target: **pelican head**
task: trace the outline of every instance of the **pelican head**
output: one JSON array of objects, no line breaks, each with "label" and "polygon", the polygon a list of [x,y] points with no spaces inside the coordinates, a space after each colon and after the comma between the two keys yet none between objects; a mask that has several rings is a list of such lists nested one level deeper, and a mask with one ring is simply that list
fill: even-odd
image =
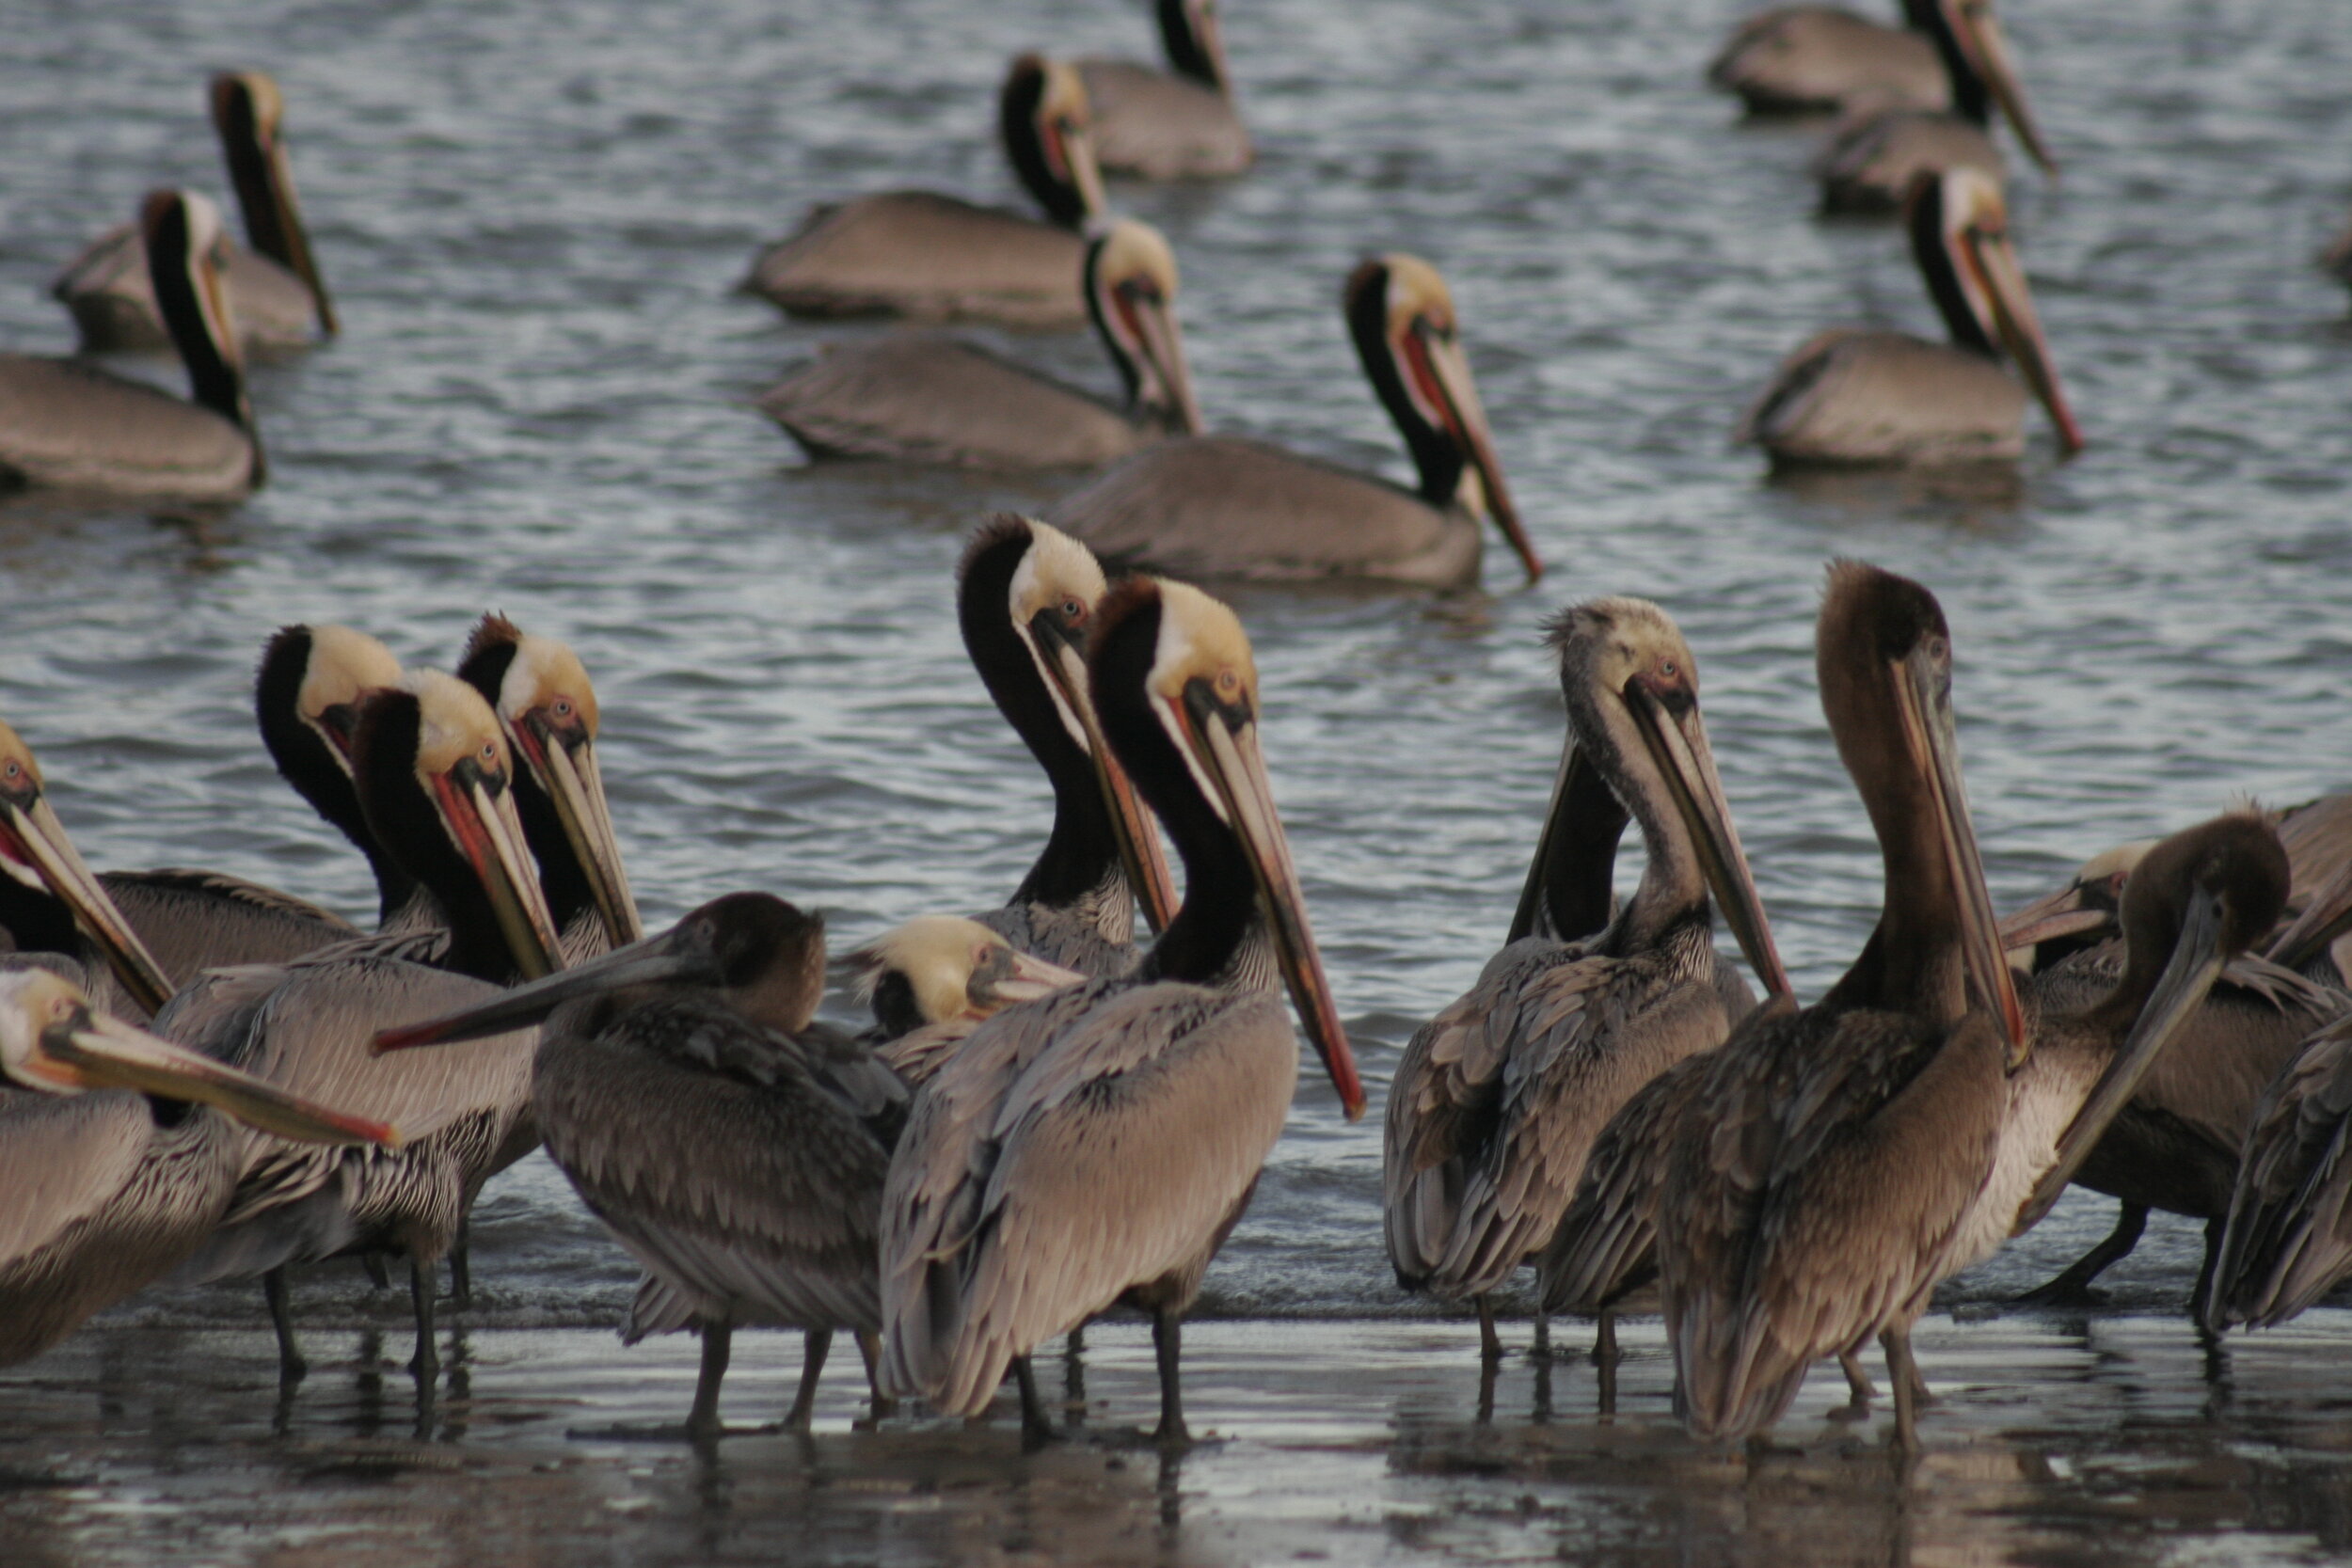
[{"label": "pelican head", "polygon": [[1421,496],[1434,507],[1460,506],[1471,515],[1490,517],[1519,558],[1532,583],[1544,571],[1512,503],[1458,334],[1451,294],[1436,268],[1413,256],[1392,253],[1365,260],[1351,273],[1343,292],[1344,315],[1367,374],[1406,441],[1421,475]]},{"label": "pelican head", "polygon": [[1080,981],[1083,976],[1021,952],[997,932],[973,919],[924,915],[900,925],[848,955],[857,971],[861,997],[869,1002],[883,1032],[896,1037],[924,1026],[961,1019],[982,1020],[1014,1003],[1031,1000]]},{"label": "pelican head", "polygon": [[140,229],[157,309],[190,377],[191,400],[234,422],[253,439],[253,483],[264,478],[264,465],[246,392],[239,337],[215,261],[223,234],[219,211],[206,197],[167,188],[150,193],[142,204]]},{"label": "pelican head", "polygon": [[151,1015],[172,995],[174,986],[79,854],[46,799],[42,776],[30,749],[12,728],[0,722],[0,869],[24,886],[62,901],[79,932],[98,948],[131,998]]},{"label": "pelican head", "polygon": [[1177,264],[1166,241],[1156,230],[1135,219],[1113,219],[1089,245],[1083,278],[1089,313],[1125,383],[1131,406],[1154,418],[1160,424],[1184,434],[1200,434],[1203,424],[1193,394],[1174,308],[1179,289]]},{"label": "pelican head", "polygon": [[1167,55],[1173,71],[1230,97],[1232,89],[1215,0],[1157,0],[1156,13]]},{"label": "pelican head", "polygon": [[2032,970],[2033,950],[2043,942],[2105,935],[2115,925],[2125,882],[2157,840],[2141,840],[2105,849],[2085,862],[2066,887],[2008,916],[1999,927],[2003,944],[2019,967]]},{"label": "pelican head", "polygon": [[279,132],[284,99],[273,78],[259,70],[216,73],[210,86],[211,112],[254,249],[289,268],[310,290],[322,332],[332,337],[339,329],[337,318],[310,248]]},{"label": "pelican head", "polygon": [[2024,273],[2009,236],[2005,202],[1997,185],[1979,169],[1955,167],[1915,175],[1906,199],[1906,221],[1917,262],[1955,343],[1995,357],[2005,349],[2050,416],[2065,455],[2080,451],[2085,443],[2060,387]]},{"label": "pelican head", "polygon": [[1106,212],[1107,205],[1092,143],[1090,113],[1083,83],[1073,65],[1025,53],[1012,61],[1000,94],[1000,131],[1009,160],[1025,188],[1053,220],[1068,228],[1078,229]]},{"label": "pelican head", "polygon": [[1935,44],[1951,78],[1955,106],[1963,115],[1982,124],[1991,103],[1996,103],[2030,156],[2047,174],[2056,175],[2057,166],[2028,109],[1992,0],[1905,0],[1906,14],[1914,27],[1927,34]]},{"label": "pelican head", "polygon": [[[383,642],[373,637],[339,624],[281,626],[265,647],[257,677],[257,706],[262,713],[263,736],[277,753],[281,739],[315,750],[348,780],[351,774],[351,750],[361,701],[371,692],[399,686],[403,668]],[[287,759],[279,755],[282,771]]]},{"label": "pelican head", "polygon": [[635,942],[644,934],[623,867],[596,752],[600,709],[584,667],[569,646],[553,639],[524,634],[510,621],[492,612],[477,623],[459,667],[459,674],[489,700],[514,752],[523,759],[531,783],[516,779],[517,806],[527,823],[538,812],[550,811],[574,863],[553,868],[543,855],[542,875],[553,898],[570,894],[566,880],[585,880],[582,895],[594,903],[613,948]]}]

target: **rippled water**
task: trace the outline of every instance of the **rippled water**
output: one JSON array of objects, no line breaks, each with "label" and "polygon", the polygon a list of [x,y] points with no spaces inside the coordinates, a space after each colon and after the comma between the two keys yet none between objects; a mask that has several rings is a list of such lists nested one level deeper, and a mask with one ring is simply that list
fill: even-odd
[{"label": "rippled water", "polygon": [[[1263,161],[1240,182],[1113,192],[1175,243],[1195,380],[1211,421],[1403,476],[1406,464],[1340,330],[1337,282],[1366,249],[1411,247],[1446,271],[1513,484],[1553,574],[1531,594],[1496,550],[1487,596],[1241,592],[1263,675],[1267,751],[1342,1008],[1375,1080],[1413,1027],[1469,982],[1503,930],[1556,756],[1560,721],[1537,625],[1565,600],[1623,591],[1659,598],[1698,650],[1716,751],[1785,953],[1809,996],[1858,948],[1879,897],[1875,847],[1820,721],[1809,625],[1824,558],[1857,553],[1924,578],[1956,626],[1963,747],[1995,897],[2016,902],[2106,844],[2190,821],[2243,791],[2283,801],[2352,783],[2352,727],[2344,722],[2352,346],[2343,293],[2310,265],[2352,197],[2352,46],[2338,0],[2010,7],[2010,34],[2065,180],[2015,179],[2013,225],[2090,450],[2059,468],[2041,435],[2015,482],[1953,492],[1877,478],[1776,486],[1727,434],[1782,351],[1838,321],[1934,329],[1914,271],[1890,231],[1811,217],[1804,131],[1742,129],[1697,80],[1724,0],[1232,2],[1227,41]],[[206,69],[259,63],[284,85],[294,161],[347,336],[256,379],[273,483],[227,515],[177,520],[18,507],[0,516],[0,708],[44,757],[60,812],[97,865],[211,864],[365,913],[365,867],[272,776],[245,708],[250,662],[270,627],[299,618],[355,622],[416,661],[447,661],[485,607],[574,641],[600,683],[606,778],[649,923],[747,881],[824,908],[841,946],[915,911],[998,903],[1042,840],[1047,794],[961,657],[947,595],[961,534],[984,507],[1046,505],[1057,485],[871,467],[809,468],[746,400],[827,337],[729,292],[755,249],[817,198],[908,183],[1011,198],[990,133],[993,81],[1016,47],[1136,55],[1152,41],[1140,6],[1063,3],[819,6],[803,0],[174,6],[24,6],[0,60],[0,331],[13,347],[67,348],[48,277],[153,182],[221,185],[200,91]],[[1345,1314],[1395,1308],[1376,1240],[1377,1117],[1350,1129],[1311,1076],[1256,1207],[1210,1280],[1213,1308]],[[479,1278],[510,1321],[608,1322],[628,1273],[549,1167],[535,1160],[495,1186],[481,1215]],[[2153,1232],[2123,1290],[2160,1304],[2185,1289],[2194,1233]],[[1106,385],[1090,341],[1023,339],[1015,351]],[[2091,1234],[2105,1207],[2076,1199],[2029,1268]],[[251,1311],[242,1295],[148,1301],[157,1315]],[[359,1289],[339,1271],[308,1286],[311,1310]]]}]

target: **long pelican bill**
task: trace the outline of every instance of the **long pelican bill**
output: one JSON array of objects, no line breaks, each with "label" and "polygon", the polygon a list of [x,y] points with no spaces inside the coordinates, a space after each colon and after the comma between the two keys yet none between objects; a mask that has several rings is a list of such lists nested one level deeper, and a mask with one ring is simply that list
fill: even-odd
[{"label": "long pelican bill", "polygon": [[1127,300],[1132,309],[1131,324],[1144,345],[1144,352],[1178,413],[1184,434],[1200,435],[1205,427],[1192,387],[1181,333],[1172,316],[1172,303],[1156,297]]},{"label": "long pelican bill", "polygon": [[1444,410],[1453,434],[1478,477],[1486,510],[1519,559],[1531,584],[1542,578],[1544,567],[1512,501],[1492,440],[1490,429],[1459,340],[1417,329],[1409,340],[1418,348],[1421,363],[1410,368],[1425,373],[1435,386],[1422,388],[1424,397],[1433,393]]},{"label": "long pelican bill", "polygon": [[0,864],[22,881],[45,888],[67,904],[76,926],[103,953],[112,971],[133,999],[150,1015],[162,1008],[176,988],[80,856],[43,795],[35,792],[27,800],[0,800]]},{"label": "long pelican bill", "polygon": [[200,1053],[168,1042],[84,1006],[50,1025],[40,1036],[43,1053],[86,1088],[119,1087],[170,1099],[207,1103],[249,1125],[282,1137],[301,1142],[399,1147],[403,1137],[395,1126],[377,1120],[346,1115],[322,1107]]},{"label": "long pelican bill", "polygon": [[714,983],[719,979],[707,958],[682,948],[674,932],[664,932],[579,965],[501,992],[476,1006],[439,1017],[378,1031],[370,1049],[375,1054],[419,1047],[475,1040],[535,1026],[568,1001],[637,986],[687,980]]},{"label": "long pelican bill", "polygon": [[502,787],[494,793],[481,775],[468,767],[430,776],[432,793],[442,820],[484,889],[520,973],[527,979],[541,977],[560,967],[560,942],[516,815],[512,791]]},{"label": "long pelican bill", "polygon": [[[1597,848],[1604,838],[1611,865],[1617,841],[1630,817],[1576,740],[1572,729],[1565,745],[1550,799],[1531,863],[1506,938],[1506,945],[1537,933],[1545,917],[1553,862],[1564,834],[1576,833]],[[1597,930],[1606,923],[1608,900],[1605,888],[1590,929]],[[1589,934],[1589,930],[1550,932],[1565,942]]]},{"label": "long pelican bill", "polygon": [[1041,616],[1031,622],[1044,673],[1066,712],[1077,721],[1106,802],[1122,865],[1150,929],[1155,934],[1166,928],[1179,906],[1174,882],[1153,817],[1109,748],[1091,703],[1084,650],[1076,634],[1057,618]]},{"label": "long pelican bill", "polygon": [[991,981],[988,988],[992,999],[1002,1006],[1037,999],[1083,982],[1087,977],[1078,972],[1061,967],[1015,948],[1010,950],[1010,974]]},{"label": "long pelican bill", "polygon": [[1947,12],[1958,40],[2031,158],[2048,176],[2057,177],[2057,165],[2025,101],[2023,90],[2008,48],[2004,33],[1988,0],[1947,0]]},{"label": "long pelican bill", "polygon": [[2042,404],[2056,428],[2062,451],[2070,456],[2087,444],[2059,383],[2048,345],[2033,306],[2026,277],[2005,230],[1988,230],[1970,226],[1963,234],[1969,257],[1984,283],[1999,335],[2037,399]]},{"label": "long pelican bill", "polygon": [[1305,913],[1303,895],[1275,805],[1260,746],[1254,714],[1221,704],[1208,680],[1196,678],[1184,684],[1183,703],[1172,708],[1191,761],[1214,789],[1249,863],[1283,974],[1309,1039],[1316,1049],[1350,1121],[1362,1117],[1365,1095]]},{"label": "long pelican bill", "polygon": [[597,911],[612,945],[617,948],[641,940],[645,933],[627,878],[600,775],[593,736],[582,733],[566,737],[534,710],[505,726],[510,738],[552,800],[566,839],[586,872]]},{"label": "long pelican bill", "polygon": [[2006,952],[2026,952],[2044,942],[2103,930],[2114,925],[2113,912],[2087,904],[2084,886],[2075,883],[2021,909],[2000,921],[2000,939]]}]

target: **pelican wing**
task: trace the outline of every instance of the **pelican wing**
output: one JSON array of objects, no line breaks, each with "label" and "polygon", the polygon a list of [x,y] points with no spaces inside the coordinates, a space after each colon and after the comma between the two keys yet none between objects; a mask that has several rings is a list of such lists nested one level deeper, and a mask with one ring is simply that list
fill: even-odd
[{"label": "pelican wing", "polygon": [[2211,1291],[2209,1316],[2217,1323],[2243,1322],[2263,1327],[2290,1319],[2317,1300],[2352,1267],[2352,1021],[2345,1020],[2313,1036],[2265,1093],[2249,1131]]},{"label": "pelican wing", "polygon": [[836,346],[761,394],[758,405],[814,454],[1007,467],[1098,467],[1136,448],[1143,436],[1125,417],[1100,400],[973,344],[938,335],[908,333],[853,345]]},{"label": "pelican wing", "polygon": [[150,871],[101,873],[100,881],[169,977],[183,981],[203,970],[219,966],[281,962],[360,935],[348,922],[318,906],[246,879],[211,871],[167,868]]},{"label": "pelican wing", "polygon": [[1633,1094],[1606,1126],[1587,1160],[1575,1195],[1538,1261],[1541,1300],[1546,1310],[1597,1313],[1655,1277],[1658,1202],[1677,1129],[1697,1097],[1709,1067],[1706,1055],[1692,1055],[1656,1076]]},{"label": "pelican wing", "polygon": [[144,1097],[119,1089],[58,1098],[32,1091],[0,1088],[0,1192],[8,1196],[0,1205],[0,1283],[14,1269],[75,1225],[99,1215],[120,1195],[149,1152],[154,1129]]}]

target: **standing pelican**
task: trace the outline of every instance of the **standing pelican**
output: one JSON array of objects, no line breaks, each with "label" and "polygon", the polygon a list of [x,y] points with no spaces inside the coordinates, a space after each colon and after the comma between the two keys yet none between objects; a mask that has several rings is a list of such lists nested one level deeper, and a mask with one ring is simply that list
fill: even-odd
[{"label": "standing pelican", "polygon": [[[1681,1059],[1717,1045],[1753,1005],[1744,983],[1714,954],[1709,889],[1762,983],[1776,995],[1789,991],[1717,777],[1697,701],[1698,673],[1689,647],[1667,615],[1646,600],[1599,599],[1565,611],[1550,627],[1570,723],[1570,767],[1590,768],[1641,824],[1647,858],[1641,887],[1596,938],[1569,943],[1535,935],[1511,942],[1489,962],[1475,987],[1412,1037],[1391,1085],[1384,1148],[1384,1202],[1388,1256],[1403,1288],[1476,1300],[1486,1358],[1500,1354],[1488,1294],[1547,1244],[1578,1183],[1595,1136],[1635,1089]],[[1540,841],[1549,844],[1576,829],[1548,821]],[[1576,790],[1555,789],[1554,811],[1576,803]]]},{"label": "standing pelican", "polygon": [[[1952,341],[1943,345],[1892,331],[1837,327],[1819,334],[1788,357],[1744,420],[1739,438],[1765,447],[1776,467],[2013,460],[2023,454],[2023,416],[2028,387],[2054,422],[2062,457],[2080,451],[2084,442],[2058,383],[2023,272],[2008,235],[2005,207],[1996,186],[1964,167],[1919,179],[1906,216],[1915,257]],[[2024,387],[2001,368],[2004,350],[2025,375]]]},{"label": "standing pelican", "polygon": [[29,486],[198,501],[240,499],[262,483],[266,469],[247,398],[235,328],[212,260],[220,227],[217,211],[202,197],[168,190],[151,193],[143,203],[139,232],[160,313],[190,377],[190,402],[73,359],[0,354],[0,490]]},{"label": "standing pelican", "polygon": [[797,230],[758,256],[742,286],[795,316],[895,315],[927,319],[973,318],[1035,327],[1074,326],[1086,314],[1079,282],[1085,245],[1081,230],[1106,209],[1089,133],[1085,87],[1069,65],[1027,54],[1014,59],[1000,96],[1000,128],[1013,170],[1047,215],[1041,220],[921,190],[886,193],[813,208]]},{"label": "standing pelican", "polygon": [[1889,26],[1836,7],[1807,4],[1776,7],[1749,17],[1737,25],[1708,67],[1709,85],[1740,97],[1750,116],[1797,115],[1897,107],[1941,113],[1952,104],[1951,81],[1930,29],[1936,0],[1904,0],[1905,26]]},{"label": "standing pelican", "polygon": [[328,1111],[109,1017],[65,977],[27,960],[12,959],[0,972],[0,1189],[9,1196],[0,1213],[0,1367],[29,1359],[56,1343],[94,1312],[161,1275],[196,1249],[216,1222],[236,1181],[240,1141],[215,1108],[279,1137],[323,1143],[397,1145],[392,1127]]},{"label": "standing pelican", "polygon": [[2247,1132],[2217,1255],[2211,1257],[2208,1281],[2194,1307],[2207,1329],[2276,1326],[2320,1301],[2352,1271],[2352,1016],[2313,1033],[2267,1085]]},{"label": "standing pelican", "polygon": [[622,1333],[625,1341],[692,1325],[704,1341],[701,1375],[686,1432],[706,1438],[721,1432],[717,1402],[736,1325],[796,1326],[806,1332],[805,1371],[787,1425],[805,1430],[833,1331],[851,1328],[869,1351],[880,1319],[874,1255],[884,1171],[906,1107],[906,1087],[865,1045],[811,1022],[824,987],[823,921],[766,894],[737,893],[701,906],[671,930],[462,1011],[379,1036],[379,1052],[501,1034],[541,1022],[532,1101],[550,1154],[581,1196],[649,1274]]},{"label": "standing pelican", "polygon": [[1362,1092],[1311,934],[1258,742],[1258,683],[1248,641],[1230,610],[1186,585],[1137,578],[1106,596],[1088,657],[1094,703],[1110,747],[1174,838],[1186,868],[1185,902],[1158,942],[1128,974],[1082,985],[1002,1012],[977,1029],[918,1099],[892,1163],[882,1208],[883,1391],[924,1394],[943,1414],[977,1414],[1017,1362],[1028,1428],[1044,1428],[1025,1357],[1036,1345],[1122,1300],[1152,1314],[1162,1393],[1159,1437],[1184,1440],[1179,1380],[1179,1326],[1209,1262],[1244,1209],[1286,1118],[1297,1074],[1297,1047],[1276,986],[1281,976],[1350,1119],[1361,1115]]},{"label": "standing pelican", "polygon": [[1950,109],[1887,107],[1853,119],[1835,132],[1816,161],[1825,212],[1867,213],[1894,211],[1919,175],[1967,167],[1999,189],[2004,163],[1989,134],[1990,111],[1994,101],[2033,160],[2051,177],[2058,169],[2028,110],[1990,0],[1920,0],[1912,10],[1913,24],[1928,36],[1948,72]]},{"label": "standing pelican", "polygon": [[[230,312],[247,353],[302,348],[339,330],[337,319],[310,246],[279,133],[284,101],[274,80],[262,71],[216,73],[210,84],[211,111],[227,168],[239,198],[250,249],[221,240],[219,268]],[[160,351],[174,342],[157,310],[138,232],[126,225],[94,241],[56,280],[51,291],[75,318],[85,351]]]},{"label": "standing pelican", "polygon": [[1939,605],[1919,584],[1856,562],[1834,563],[1816,637],[1823,711],[1881,841],[1887,892],[1878,926],[1855,964],[1820,1002],[1802,1010],[1762,1012],[1708,1058],[1691,1112],[1675,1126],[1657,1229],[1667,1330],[1677,1368],[1677,1408],[1701,1438],[1735,1440],[1772,1425],[1788,1408],[1813,1362],[1884,1337],[1901,1442],[1914,1441],[1917,1381],[1907,1337],[1993,1165],[2008,1104],[2008,1073],[2024,1064],[2030,1043],[1983,885],[1952,735],[1949,634]]},{"label": "standing pelican", "polygon": [[1235,109],[1215,0],[1156,0],[1155,11],[1170,69],[1167,72],[1121,59],[1084,58],[1075,63],[1092,109],[1096,148],[1104,169],[1159,180],[1225,176],[1247,170],[1255,156],[1250,138]]},{"label": "standing pelican", "polygon": [[1364,261],[1349,277],[1343,292],[1344,317],[1373,387],[1403,434],[1421,475],[1417,492],[1250,439],[1200,436],[1164,442],[1129,457],[1056,509],[1051,519],[1104,556],[1185,576],[1302,578],[1351,576],[1440,587],[1465,586],[1478,581],[1482,518],[1492,518],[1534,581],[1543,570],[1511,501],[1461,344],[1450,293],[1434,267],[1411,256],[1391,254]]},{"label": "standing pelican", "polygon": [[996,931],[974,920],[951,916],[921,916],[901,925],[848,955],[858,970],[860,993],[872,1006],[877,1023],[867,1037],[877,1042],[882,1058],[911,1088],[920,1088],[979,1023],[1008,1006],[1082,982],[1089,976],[1045,962],[1018,949]]},{"label": "standing pelican", "polygon": [[1087,245],[1083,288],[1089,315],[1125,389],[1123,408],[961,340],[930,333],[899,333],[856,345],[830,345],[821,357],[763,392],[757,403],[814,457],[875,457],[1004,468],[1098,466],[1168,435],[1197,435],[1201,427],[1173,310],[1179,281],[1172,253],[1157,231],[1139,222],[1119,218]]}]

